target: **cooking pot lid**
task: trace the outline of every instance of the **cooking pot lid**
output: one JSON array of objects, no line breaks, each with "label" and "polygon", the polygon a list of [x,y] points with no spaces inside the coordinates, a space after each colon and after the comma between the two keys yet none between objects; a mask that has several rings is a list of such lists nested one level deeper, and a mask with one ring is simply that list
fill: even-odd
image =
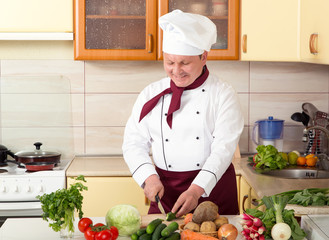
[{"label": "cooking pot lid", "polygon": [[264,122],[284,122],[284,120],[276,119],[273,118],[273,116],[269,116],[268,119],[265,119],[256,121],[257,123]]},{"label": "cooking pot lid", "polygon": [[36,146],[36,150],[32,151],[20,151],[15,154],[16,156],[21,157],[27,158],[46,157],[54,157],[62,155],[58,152],[46,151],[41,150],[40,146],[41,148],[42,143],[38,142],[37,142],[33,144]]}]

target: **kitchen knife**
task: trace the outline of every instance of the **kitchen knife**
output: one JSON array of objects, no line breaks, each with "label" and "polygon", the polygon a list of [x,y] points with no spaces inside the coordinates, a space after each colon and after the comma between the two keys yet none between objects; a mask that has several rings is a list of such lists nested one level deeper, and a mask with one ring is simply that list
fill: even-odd
[{"label": "kitchen knife", "polygon": [[155,197],[156,203],[157,201],[158,207],[159,209],[162,214],[166,215],[165,211],[160,201],[160,199],[158,195],[158,192]]}]

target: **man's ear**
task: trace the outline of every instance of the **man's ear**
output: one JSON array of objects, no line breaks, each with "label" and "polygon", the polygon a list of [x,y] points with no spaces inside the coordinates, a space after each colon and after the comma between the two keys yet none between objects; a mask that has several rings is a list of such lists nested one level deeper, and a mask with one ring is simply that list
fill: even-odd
[{"label": "man's ear", "polygon": [[205,50],[201,57],[201,61],[206,61],[207,60],[208,52],[206,51]]}]

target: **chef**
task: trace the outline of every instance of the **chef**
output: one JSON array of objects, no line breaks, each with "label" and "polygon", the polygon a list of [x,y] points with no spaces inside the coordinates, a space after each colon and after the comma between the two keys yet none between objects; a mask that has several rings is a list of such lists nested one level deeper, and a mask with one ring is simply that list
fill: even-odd
[{"label": "chef", "polygon": [[237,96],[233,88],[228,84],[209,73],[206,64],[207,56],[211,47],[216,41],[217,32],[215,24],[206,17],[197,14],[185,13],[179,10],[175,10],[159,18],[159,24],[163,31],[163,50],[164,58],[163,63],[165,71],[168,76],[147,86],[139,95],[133,107],[131,115],[127,122],[124,134],[123,149],[124,158],[135,180],[144,190],[145,195],[151,202],[149,213],[160,213],[154,198],[157,194],[161,198],[161,202],[166,212],[173,211],[179,217],[194,210],[199,203],[207,200],[218,204],[220,214],[238,214],[237,191],[235,171],[231,162],[244,126],[243,118]]}]

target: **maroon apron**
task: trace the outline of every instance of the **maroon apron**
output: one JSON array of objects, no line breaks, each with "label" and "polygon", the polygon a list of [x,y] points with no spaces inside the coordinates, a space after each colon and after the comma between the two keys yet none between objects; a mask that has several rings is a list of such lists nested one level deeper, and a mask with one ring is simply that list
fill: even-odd
[{"label": "maroon apron", "polygon": [[[224,215],[235,215],[239,214],[237,190],[236,176],[233,164],[231,163],[229,167],[226,171],[213,189],[208,198],[200,197],[198,203],[199,204],[204,201],[211,201],[218,205],[219,210],[219,214]],[[185,172],[176,172],[163,170],[156,167],[156,170],[158,173],[161,181],[164,186],[164,195],[161,199],[161,202],[166,212],[170,212],[174,205],[180,194],[187,190],[199,172],[200,170],[189,171]],[[150,207],[148,213],[151,214],[160,213],[157,204],[155,202],[151,202]]]}]

